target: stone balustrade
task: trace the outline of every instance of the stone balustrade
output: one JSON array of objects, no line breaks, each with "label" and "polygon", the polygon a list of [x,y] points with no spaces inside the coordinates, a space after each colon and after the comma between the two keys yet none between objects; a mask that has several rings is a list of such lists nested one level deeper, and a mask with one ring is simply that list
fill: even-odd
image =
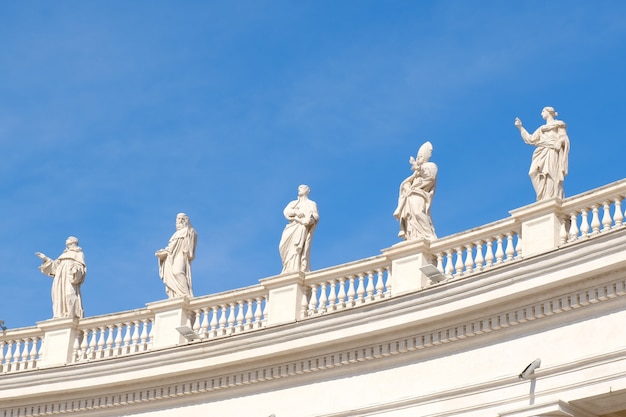
[{"label": "stone balustrade", "polygon": [[619,181],[597,189],[565,200],[562,205],[562,225],[560,237],[561,244],[573,242],[615,229],[624,226],[624,209],[623,202],[626,195],[626,181]]},{"label": "stone balustrade", "polygon": [[40,329],[36,327],[25,328],[5,331],[0,334],[0,373],[6,373],[34,369],[40,364],[42,344],[44,337],[44,332]]},{"label": "stone balustrade", "polygon": [[522,253],[520,231],[521,233],[521,224],[514,218],[510,218],[491,223],[482,227],[453,235],[431,242],[430,251],[433,256],[433,260],[438,270],[447,278],[458,278],[483,271],[510,261],[521,258]]},{"label": "stone balustrade", "polygon": [[146,309],[142,309],[118,314],[95,317],[81,320],[75,335],[73,346],[72,362],[88,361],[128,355],[143,352],[150,350],[152,340],[151,332],[155,314]]},{"label": "stone balustrade", "polygon": [[11,373],[91,361],[111,359],[193,343],[204,343],[216,339],[288,324],[391,299],[406,294],[492,270],[532,257],[547,254],[562,247],[611,232],[624,226],[623,201],[626,195],[626,180],[622,180],[564,200],[556,199],[540,201],[512,211],[509,218],[432,241],[422,240],[401,242],[383,250],[381,255],[306,273],[292,273],[261,279],[259,284],[222,293],[188,299],[184,297],[148,303],[146,308],[84,319],[56,319],[40,322],[34,327],[3,331],[0,335],[0,373]]},{"label": "stone balustrade", "polygon": [[389,278],[390,264],[387,258],[383,255],[353,262],[336,267],[328,268],[307,274],[304,282],[306,298],[302,309],[306,318],[312,316],[358,306],[391,296],[391,282]]},{"label": "stone balustrade", "polygon": [[189,307],[187,313],[188,319],[187,326],[193,330],[200,340],[241,333],[246,331],[264,328],[266,324],[266,312],[268,292],[263,286],[258,285],[223,293],[195,298],[189,302]]}]

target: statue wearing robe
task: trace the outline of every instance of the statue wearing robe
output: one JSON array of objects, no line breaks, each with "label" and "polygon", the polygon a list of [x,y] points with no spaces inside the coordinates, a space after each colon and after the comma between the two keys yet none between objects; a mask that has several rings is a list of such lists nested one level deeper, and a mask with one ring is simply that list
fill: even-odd
[{"label": "statue wearing robe", "polygon": [[176,230],[170,239],[166,248],[159,250],[154,254],[158,257],[159,269],[159,274],[165,285],[165,288],[168,298],[175,298],[184,296],[193,297],[191,267],[191,263],[195,256],[195,252],[197,240],[197,234],[195,230],[191,225],[188,216],[183,213],[178,213],[176,221]]},{"label": "statue wearing robe", "polygon": [[41,253],[36,252],[36,255],[42,259],[42,263],[39,267],[40,271],[45,274],[53,277],[53,281],[51,293],[53,308],[53,318],[71,318],[76,317],[80,318],[84,317],[84,313],[80,289],[81,285],[84,281],[86,273],[86,266],[83,251],[78,245],[78,239],[74,237],[69,237],[66,242],[66,249],[55,261]]},{"label": "statue wearing robe", "polygon": [[310,249],[312,239],[319,217],[316,203],[308,198],[311,189],[305,185],[301,185],[298,189],[298,199],[290,202],[283,211],[284,216],[289,222],[283,231],[279,245],[279,250],[282,260],[283,266],[282,273],[299,272],[297,271],[306,272],[310,271]]},{"label": "statue wearing robe", "polygon": [[411,157],[410,161],[414,173],[401,183],[397,207],[393,214],[400,224],[400,229],[398,236],[406,240],[426,239],[433,240],[436,236],[430,213],[430,209],[436,186],[437,164],[428,161],[432,153],[432,145],[427,142],[419,149],[417,159]]}]

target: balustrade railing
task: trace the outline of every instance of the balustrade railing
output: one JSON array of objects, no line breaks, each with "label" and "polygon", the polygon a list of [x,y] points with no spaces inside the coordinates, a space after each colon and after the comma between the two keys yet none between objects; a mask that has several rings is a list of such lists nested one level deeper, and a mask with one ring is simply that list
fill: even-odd
[{"label": "balustrade railing", "polygon": [[600,188],[565,200],[562,205],[562,215],[561,244],[573,242],[615,229],[624,227],[624,200],[626,196],[626,181],[620,181]]},{"label": "balustrade railing", "polygon": [[268,299],[268,290],[261,285],[257,285],[223,293],[195,298],[189,302],[189,315],[190,319],[188,324],[201,339],[206,339],[235,334],[266,327],[266,310]]},{"label": "balustrade railing", "polygon": [[303,309],[305,316],[312,316],[353,307],[391,296],[391,283],[389,279],[390,269],[390,262],[383,256],[378,256],[339,266],[316,271],[306,275],[305,284],[305,292],[307,296],[304,302]]},{"label": "balustrade railing", "polygon": [[494,222],[478,228],[448,236],[437,240],[431,243],[430,250],[433,256],[433,262],[441,273],[447,278],[459,278],[475,273],[484,271],[496,266],[521,258],[522,253],[521,246],[521,224],[514,219],[510,218]]},{"label": "balustrade railing", "polygon": [[44,334],[42,330],[35,327],[5,331],[0,334],[0,374],[27,370],[36,368],[41,359]]},{"label": "balustrade railing", "polygon": [[154,314],[145,308],[113,315],[100,316],[81,320],[73,346],[73,362],[88,361],[123,356],[150,350],[152,339],[152,327],[154,320]]},{"label": "balustrade railing", "polygon": [[[522,247],[531,256],[556,249],[562,246],[624,227],[626,188],[626,179],[559,202],[555,201],[529,206],[513,211],[509,218],[427,243],[397,245],[381,255],[292,277],[278,276],[261,280],[261,284],[231,291],[187,300],[168,300],[149,304],[148,308],[70,321],[65,329],[67,336],[62,343],[59,337],[46,338],[46,328],[56,332],[59,328],[43,322],[36,327],[4,331],[0,335],[0,374],[23,371],[64,362],[77,363],[126,356],[180,344],[181,340],[175,326],[185,321],[199,339],[204,340],[229,336],[352,308],[390,298],[393,294],[392,282],[398,293],[419,290],[427,284],[418,276],[424,261],[431,261],[446,279],[459,279],[522,259]],[[270,296],[278,299],[273,305]],[[268,318],[268,311],[276,316]]]}]

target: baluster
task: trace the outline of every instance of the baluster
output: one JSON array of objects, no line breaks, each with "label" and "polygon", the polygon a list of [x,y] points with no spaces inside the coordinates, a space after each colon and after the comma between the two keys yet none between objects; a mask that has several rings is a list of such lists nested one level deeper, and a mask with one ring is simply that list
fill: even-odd
[{"label": "baluster", "polygon": [[219,320],[219,333],[223,335],[224,334],[226,333],[225,329],[227,322],[226,315],[227,317],[227,304],[224,304],[220,306],[220,310],[221,312]]},{"label": "baluster", "polygon": [[338,281],[338,287],[339,285],[337,300],[337,308],[342,308],[346,306],[346,300],[345,281],[345,277],[341,277]]},{"label": "baluster", "polygon": [[236,303],[228,303],[229,307],[228,324],[227,323],[228,330],[228,334],[232,334],[235,329],[236,315],[236,310],[235,312],[236,307]]},{"label": "baluster", "polygon": [[[385,282],[384,284],[383,270],[381,269],[377,269],[376,272],[377,272],[376,289],[376,298],[380,299],[384,298]],[[388,284],[389,286],[389,281]]]},{"label": "baluster", "polygon": [[613,218],[612,220],[610,210],[610,206],[611,200],[607,200],[603,202],[603,210],[602,223],[603,227],[602,228],[602,232],[604,232],[610,230],[613,223]]},{"label": "baluster", "polygon": [[105,343],[105,335],[106,337],[105,331],[106,327],[101,326],[103,327],[98,327],[98,331],[97,352],[97,357],[98,359],[104,357],[104,353],[103,351]]},{"label": "baluster", "polygon": [[124,322],[113,327],[114,328],[116,333],[115,340],[115,350],[112,352],[116,354],[116,355],[120,355],[122,352],[122,342],[123,340],[122,333],[124,329]]},{"label": "baluster", "polygon": [[142,323],[138,320],[133,321],[133,331],[131,337],[131,346],[132,344],[131,351],[136,353],[139,349],[140,331],[140,323]]},{"label": "baluster", "polygon": [[[356,293],[356,300],[359,304],[364,302],[365,290],[364,280],[365,274],[363,273],[359,273],[358,276],[359,279],[357,288]],[[368,274],[370,281],[372,278],[372,273],[371,270]]]},{"label": "baluster", "polygon": [[623,223],[624,216],[621,209],[621,202],[622,198],[621,196],[614,199],[615,208],[614,217],[615,228],[622,227]]},{"label": "baluster", "polygon": [[[29,366],[30,368],[34,368],[36,366],[38,358],[38,345],[40,341],[40,338],[36,337],[34,337],[30,339],[32,340],[31,349],[29,353],[29,360],[30,364]],[[1,353],[2,348],[0,345],[0,355]],[[2,361],[0,358],[0,369]]]},{"label": "baluster", "polygon": [[142,322],[142,330],[140,336],[140,350],[142,351],[146,351],[148,347],[148,343],[150,342],[149,337],[149,319],[143,319]]},{"label": "baluster", "polygon": [[5,358],[6,370],[9,371],[11,370],[11,366],[13,358],[13,348],[14,342],[13,340],[9,340],[7,345],[7,349]]},{"label": "baluster", "polygon": [[245,330],[244,329],[244,302],[242,299],[241,301],[237,301],[237,305],[238,309],[236,317],[236,330],[241,331]]},{"label": "baluster", "polygon": [[89,341],[89,345],[88,352],[89,350],[88,359],[94,359],[96,354],[97,345],[96,344],[98,332],[96,327],[95,329],[91,329],[91,337]]},{"label": "baluster", "polygon": [[355,275],[350,275],[348,279],[347,305],[348,304],[350,306],[354,306],[355,304],[356,289],[355,286]]},{"label": "baluster", "polygon": [[571,242],[577,240],[579,234],[578,221],[577,212],[572,212],[570,215],[570,229],[568,235],[568,242]]},{"label": "baluster", "polygon": [[262,326],[262,318],[263,320],[262,313],[263,309],[262,308],[262,297],[257,297],[256,299],[256,303],[254,315],[254,319],[256,327],[259,328]]},{"label": "baluster", "polygon": [[268,297],[263,297],[264,302],[265,302],[262,315],[263,315],[263,320],[265,321],[267,318],[268,309],[268,305],[270,301]]},{"label": "baluster", "polygon": [[210,323],[210,336],[215,337],[217,334],[217,327],[219,323],[218,320],[218,306],[214,306],[210,309],[212,309],[212,317]]},{"label": "baluster", "polygon": [[16,361],[18,362],[18,369],[23,367],[24,362],[26,361],[27,353],[27,345],[28,339],[20,339],[18,342],[17,351],[19,355]]},{"label": "baluster", "polygon": [[444,274],[444,252],[440,252],[436,255],[437,259],[437,264],[436,266],[438,270],[439,270],[441,274]]},{"label": "baluster", "polygon": [[468,274],[472,273],[474,269],[473,250],[473,246],[472,244],[468,244],[464,246],[466,251],[465,258],[465,264],[464,262],[465,269],[465,273]]},{"label": "baluster", "polygon": [[[196,335],[199,335],[200,331],[200,325],[202,317],[201,318],[202,311],[199,307],[195,309],[191,310],[191,314],[189,314],[188,319],[189,322],[188,325],[193,331]],[[193,318],[193,324],[189,323]]]},{"label": "baluster", "polygon": [[3,372],[4,370],[5,350],[6,342],[4,341],[0,341],[0,372]]},{"label": "baluster", "polygon": [[151,346],[153,338],[153,331],[154,329],[153,324],[154,324],[152,319],[146,319],[146,323],[147,322],[149,326],[148,331],[148,343],[147,350]]},{"label": "baluster", "polygon": [[133,328],[133,321],[125,323],[123,325],[125,329],[124,337],[122,343],[123,349],[123,353],[126,354],[132,353],[131,346],[131,336]]},{"label": "baluster", "polygon": [[72,353],[70,361],[71,363],[75,363],[80,361],[81,354],[80,345],[80,335],[83,333],[79,330],[76,334],[74,338],[72,349]]},{"label": "baluster", "polygon": [[81,361],[87,359],[88,343],[89,333],[89,329],[85,329],[81,331],[82,336],[80,339],[80,356],[77,361]]},{"label": "baluster", "polygon": [[454,267],[455,269],[454,275],[457,276],[462,276],[464,275],[463,268],[464,267],[463,260],[463,253],[462,255],[463,247],[461,246],[456,248],[456,259]]},{"label": "baluster", "polygon": [[209,309],[208,307],[204,307],[200,309],[199,308],[200,319],[196,318],[200,323],[200,327],[198,331],[198,334],[201,340],[207,337],[208,328],[209,324],[208,318],[209,314]]},{"label": "baluster", "polygon": [[210,307],[203,307],[201,310],[202,317],[201,321],[200,336],[203,339],[208,337],[209,330],[210,324],[209,318],[211,309]]},{"label": "baluster", "polygon": [[493,238],[488,238],[486,242],[486,251],[485,260],[486,264],[485,267],[489,267],[493,266],[494,259],[493,246]]},{"label": "baluster", "polygon": [[475,262],[475,266],[476,268],[479,272],[483,270],[484,265],[483,246],[483,242],[479,240],[479,241],[475,242],[476,252]]},{"label": "baluster", "polygon": [[113,340],[114,335],[115,325],[108,325],[108,334],[107,336],[105,350],[106,348],[106,356],[112,356],[113,352],[113,344],[114,338]]},{"label": "baluster", "polygon": [[516,252],[516,257],[514,258],[521,258],[523,254],[522,251],[522,237],[518,232],[517,235],[517,243],[515,248]]},{"label": "baluster", "polygon": [[317,307],[318,299],[317,295],[318,285],[316,284],[312,284],[310,288],[311,288],[311,296],[309,302],[308,311],[308,315],[311,315],[317,313]]},{"label": "baluster", "polygon": [[445,274],[448,278],[453,276],[454,269],[453,262],[453,251],[450,249],[446,251],[447,258],[446,256],[446,263]]},{"label": "baluster", "polygon": [[599,210],[597,205],[593,205],[592,208],[592,219],[591,223],[592,231],[592,235],[595,235],[600,233],[600,227],[601,225],[599,217]]},{"label": "baluster", "polygon": [[588,221],[588,214],[587,209],[583,209],[581,213],[582,217],[580,230],[581,232],[582,237],[588,237],[590,228]]},{"label": "baluster", "polygon": [[514,257],[515,252],[513,238],[513,233],[509,231],[506,235],[507,239],[506,250],[506,260],[509,261],[513,259]]},{"label": "baluster", "polygon": [[327,282],[325,281],[321,283],[321,287],[319,300],[318,311],[319,313],[323,313],[327,311],[328,306],[327,287]]},{"label": "baluster", "polygon": [[560,222],[559,239],[560,242],[559,245],[564,245],[567,241],[568,236],[567,225],[568,221],[566,216],[563,217]]},{"label": "baluster", "polygon": [[250,298],[246,300],[247,306],[245,317],[246,328],[248,329],[252,329],[253,327],[253,305],[254,299]]},{"label": "baluster", "polygon": [[499,264],[503,262],[504,255],[503,244],[503,235],[498,235],[497,238],[497,244],[495,256],[496,258],[496,264]]},{"label": "baluster", "polygon": [[331,279],[330,281],[329,279],[330,285],[330,289],[328,301],[328,306],[330,310],[335,310],[336,303],[337,299],[336,292],[336,281],[335,279]]},{"label": "baluster", "polygon": [[371,272],[368,275],[368,282],[366,288],[366,295],[367,299],[371,301],[374,300],[375,292],[374,280],[374,276]]}]

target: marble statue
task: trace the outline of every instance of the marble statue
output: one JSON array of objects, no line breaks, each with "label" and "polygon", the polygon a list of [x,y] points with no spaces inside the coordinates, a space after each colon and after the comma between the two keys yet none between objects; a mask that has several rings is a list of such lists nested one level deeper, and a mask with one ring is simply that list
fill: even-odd
[{"label": "marble statue", "polygon": [[532,135],[527,132],[519,118],[515,118],[515,125],[519,130],[525,143],[535,146],[529,173],[536,195],[537,201],[557,197],[564,198],[563,181],[568,172],[568,156],[570,145],[566,130],[566,125],[563,121],[554,119],[558,115],[553,107],[544,107],[541,113],[542,118],[546,121],[546,124],[536,129]]},{"label": "marble statue", "polygon": [[300,272],[306,272],[310,271],[310,247],[314,231],[319,219],[319,215],[316,203],[308,198],[311,189],[306,185],[300,185],[298,188],[298,199],[290,202],[283,211],[284,215],[289,222],[284,229],[279,245],[279,249],[283,266],[282,273]]},{"label": "marble statue", "polygon": [[420,148],[416,158],[410,157],[410,162],[413,174],[404,180],[400,186],[398,204],[393,214],[395,218],[399,220],[400,226],[398,237],[408,240],[424,239],[433,240],[436,236],[430,213],[431,205],[436,186],[437,164],[428,161],[432,154],[432,144],[427,141]]},{"label": "marble statue", "polygon": [[160,277],[163,280],[168,298],[173,298],[185,296],[189,297],[193,297],[192,286],[191,263],[194,259],[197,240],[197,234],[195,230],[191,225],[189,217],[183,213],[179,213],[176,218],[176,230],[170,239],[166,248],[156,251],[155,255],[158,259]]},{"label": "marble statue", "polygon": [[86,266],[83,251],[78,245],[78,238],[71,236],[66,239],[66,249],[55,261],[44,254],[36,251],[35,255],[42,259],[42,263],[39,267],[40,271],[45,274],[53,277],[52,291],[51,292],[53,307],[53,318],[65,318],[84,317],[84,313],[80,290],[80,286],[84,281],[86,273]]}]

